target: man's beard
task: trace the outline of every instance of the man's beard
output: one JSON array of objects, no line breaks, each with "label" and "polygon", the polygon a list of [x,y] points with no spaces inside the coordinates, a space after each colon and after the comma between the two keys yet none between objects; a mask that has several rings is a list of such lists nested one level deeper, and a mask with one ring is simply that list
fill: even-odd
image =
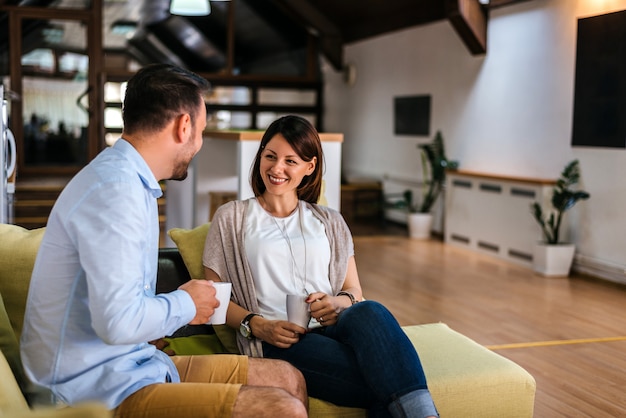
[{"label": "man's beard", "polygon": [[184,181],[188,176],[188,169],[191,162],[193,158],[193,154],[187,161],[179,161],[174,168],[171,177],[167,180]]},{"label": "man's beard", "polygon": [[186,179],[188,176],[188,168],[189,164],[184,165],[186,166],[181,165],[177,167],[174,171],[172,175],[168,180],[182,181]]},{"label": "man's beard", "polygon": [[[188,168],[192,161],[195,154],[194,152],[190,152],[185,154],[179,161],[174,168],[171,176],[168,180],[182,181],[186,179],[188,175]],[[191,151],[190,147],[187,151]]]}]

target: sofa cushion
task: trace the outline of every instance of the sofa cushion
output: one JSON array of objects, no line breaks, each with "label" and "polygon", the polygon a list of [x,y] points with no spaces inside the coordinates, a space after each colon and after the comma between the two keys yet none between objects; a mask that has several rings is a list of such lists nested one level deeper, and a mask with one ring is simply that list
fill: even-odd
[{"label": "sofa cushion", "polygon": [[204,278],[204,267],[202,261],[202,256],[206,238],[209,229],[210,223],[206,223],[193,229],[173,228],[168,231],[168,235],[176,245],[182,256],[191,278],[198,279]]},{"label": "sofa cushion", "polygon": [[[202,260],[203,251],[210,224],[206,223],[193,229],[175,228],[169,230],[168,234],[177,247],[192,278],[204,278],[204,268]],[[239,350],[237,344],[235,331],[227,325],[214,325],[213,328],[226,352],[229,353],[239,354]]]},{"label": "sofa cushion", "polygon": [[404,330],[419,354],[433,399],[442,417],[533,417],[536,383],[533,377],[524,369],[512,361],[488,349],[469,338],[451,329],[444,323],[435,323],[422,325],[404,326]]},{"label": "sofa cushion", "polygon": [[28,411],[29,409],[28,405],[17,382],[12,376],[12,371],[4,355],[0,354],[0,416],[15,416],[7,413],[22,411]]},{"label": "sofa cushion", "polygon": [[7,313],[18,340],[21,334],[29,284],[36,256],[45,228],[30,230],[14,225],[0,224],[0,294],[2,295]]},{"label": "sofa cushion", "polygon": [[[21,360],[18,341],[11,325],[2,300],[0,295],[0,350],[10,368],[13,375],[22,392],[27,392],[28,380],[26,377]],[[1,373],[2,379],[3,381],[5,379],[5,375]]]}]

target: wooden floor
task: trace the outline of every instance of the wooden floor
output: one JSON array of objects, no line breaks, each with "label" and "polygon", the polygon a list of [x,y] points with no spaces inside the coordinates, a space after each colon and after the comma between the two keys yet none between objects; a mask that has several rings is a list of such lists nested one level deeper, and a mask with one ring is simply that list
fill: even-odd
[{"label": "wooden floor", "polygon": [[356,260],[365,296],[383,303],[392,311],[402,325],[441,322],[521,365],[535,377],[537,384],[535,417],[626,417],[626,287],[582,277],[548,278],[535,275],[530,269],[465,249],[447,245],[438,240],[410,240],[404,230],[396,228],[376,233],[351,226],[355,235]]}]

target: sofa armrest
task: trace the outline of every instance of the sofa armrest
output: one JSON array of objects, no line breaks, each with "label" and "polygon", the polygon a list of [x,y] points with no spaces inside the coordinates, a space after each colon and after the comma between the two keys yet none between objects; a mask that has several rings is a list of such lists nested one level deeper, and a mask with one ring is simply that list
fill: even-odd
[{"label": "sofa armrest", "polygon": [[[156,289],[156,293],[167,293],[176,290],[181,285],[190,280],[191,278],[185,265],[182,256],[177,248],[160,248],[159,251]],[[187,325],[176,331],[171,337],[183,337],[195,335],[214,334],[214,328],[210,325]]]}]

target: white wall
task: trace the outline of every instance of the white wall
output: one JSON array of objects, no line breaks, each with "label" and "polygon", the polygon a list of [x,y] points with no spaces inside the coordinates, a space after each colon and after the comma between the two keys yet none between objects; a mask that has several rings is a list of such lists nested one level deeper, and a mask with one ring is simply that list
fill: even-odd
[{"label": "white wall", "polygon": [[626,151],[622,149],[571,147],[577,19],[626,9],[626,0],[533,0],[493,10],[489,21],[487,55],[472,56],[450,24],[443,21],[382,36],[346,46],[346,62],[356,65],[357,75],[355,86],[343,84],[341,75],[329,67],[325,67],[326,87],[325,130],[345,133],[343,168],[347,175],[381,177],[385,174],[421,178],[419,156],[416,144],[430,138],[393,135],[393,97],[401,95],[432,94],[431,137],[438,130],[442,130],[449,158],[459,160],[461,169],[497,174],[556,179],[566,163],[576,157],[581,161],[582,187],[593,195],[591,199],[580,203],[566,215],[579,254],[590,261],[612,266],[623,276],[626,265],[626,219],[621,212],[626,203]]}]

